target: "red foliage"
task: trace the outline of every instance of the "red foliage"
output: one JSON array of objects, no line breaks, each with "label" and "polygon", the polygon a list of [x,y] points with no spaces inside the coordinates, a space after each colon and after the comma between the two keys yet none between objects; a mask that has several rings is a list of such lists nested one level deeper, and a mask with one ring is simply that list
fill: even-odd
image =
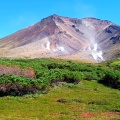
[{"label": "red foliage", "polygon": [[16,66],[12,66],[0,65],[0,75],[4,74],[8,75],[13,74],[14,75],[23,76],[29,78],[36,78],[35,72],[34,69],[30,68],[25,68],[21,69],[20,67]]},{"label": "red foliage", "polygon": [[95,113],[89,112],[84,112],[81,114],[82,118],[89,118],[93,117],[93,114]]}]

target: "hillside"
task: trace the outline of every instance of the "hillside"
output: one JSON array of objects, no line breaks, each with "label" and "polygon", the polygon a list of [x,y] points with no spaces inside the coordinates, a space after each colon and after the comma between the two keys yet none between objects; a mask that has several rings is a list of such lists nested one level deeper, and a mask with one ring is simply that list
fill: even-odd
[{"label": "hillside", "polygon": [[39,22],[35,24],[10,35],[4,38],[0,39],[0,57],[7,58],[51,58],[49,57],[55,58],[68,59],[81,60],[85,60],[93,62],[100,62],[108,59],[120,57],[120,26],[117,25],[111,22],[106,20],[102,20],[94,18],[85,18],[81,19],[64,17],[60,16],[54,14],[54,15],[48,17],[43,19]]}]

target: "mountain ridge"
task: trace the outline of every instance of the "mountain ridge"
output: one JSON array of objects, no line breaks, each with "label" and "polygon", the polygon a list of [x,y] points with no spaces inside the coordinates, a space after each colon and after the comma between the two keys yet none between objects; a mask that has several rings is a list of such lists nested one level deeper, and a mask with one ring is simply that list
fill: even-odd
[{"label": "mountain ridge", "polygon": [[[0,57],[15,58],[37,58],[46,57],[74,59],[84,59],[96,62],[100,62],[105,60],[110,59],[114,56],[115,57],[117,56],[112,54],[111,54],[114,50],[116,45],[119,46],[120,40],[120,26],[117,25],[111,22],[106,20],[102,20],[95,18],[90,17],[86,18],[79,19],[75,18],[63,17],[55,14],[43,19],[35,24],[24,29],[18,31],[14,33],[9,36],[0,39]],[[118,46],[116,50],[118,54],[120,50]],[[117,55],[118,58],[120,56],[118,55]]]}]

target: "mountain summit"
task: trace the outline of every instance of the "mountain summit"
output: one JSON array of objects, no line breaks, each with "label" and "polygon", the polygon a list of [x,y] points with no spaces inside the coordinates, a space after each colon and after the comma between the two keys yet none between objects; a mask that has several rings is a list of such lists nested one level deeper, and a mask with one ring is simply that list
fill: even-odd
[{"label": "mountain summit", "polygon": [[43,19],[39,22],[33,25],[19,31],[15,33],[4,38],[0,39],[0,57],[13,58],[39,58],[48,57],[68,59],[83,60],[88,60],[96,62],[99,62],[116,57],[120,57],[120,26],[117,25],[111,22],[106,20],[102,20],[90,17],[81,19],[64,17],[60,16],[54,14],[54,15],[48,17]]}]

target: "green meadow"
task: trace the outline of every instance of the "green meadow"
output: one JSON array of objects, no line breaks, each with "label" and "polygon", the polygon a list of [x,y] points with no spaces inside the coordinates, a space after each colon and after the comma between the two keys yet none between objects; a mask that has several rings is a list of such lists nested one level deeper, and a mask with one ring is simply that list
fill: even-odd
[{"label": "green meadow", "polygon": [[15,60],[1,59],[0,61],[0,65],[11,66],[18,66],[21,70],[24,69],[30,68],[34,70],[35,74],[35,78],[29,78],[22,76],[10,74],[7,75],[3,73],[0,77],[0,120],[119,120],[120,118],[120,60],[113,60],[97,64],[89,63],[84,63],[76,61],[71,61],[55,59],[19,59]]}]

